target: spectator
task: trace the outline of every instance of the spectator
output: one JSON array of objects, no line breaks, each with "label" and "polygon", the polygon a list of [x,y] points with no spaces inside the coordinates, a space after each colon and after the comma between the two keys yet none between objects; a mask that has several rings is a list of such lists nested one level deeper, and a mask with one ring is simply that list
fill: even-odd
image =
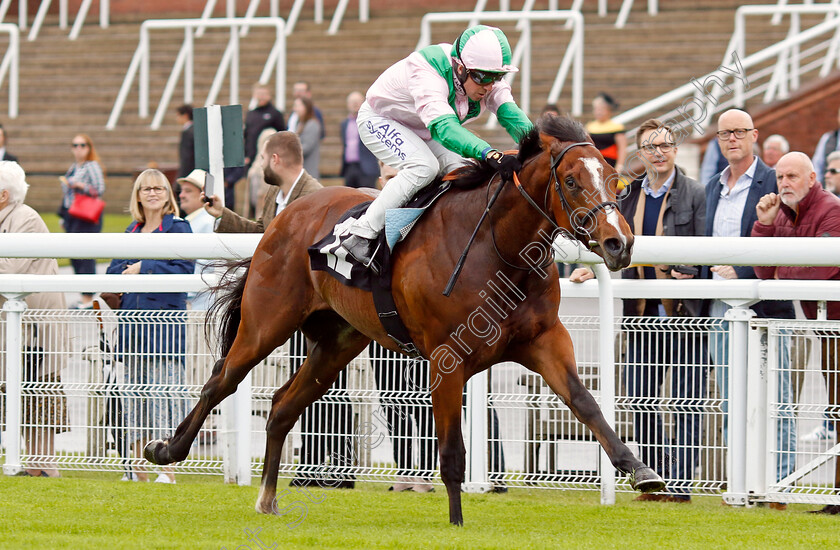
[{"label": "spectator", "polygon": [[303,153],[304,165],[304,169],[317,180],[320,176],[319,172],[320,156],[320,124],[314,114],[314,106],[311,99],[305,98],[296,98],[293,103],[293,112],[298,116],[298,122],[295,131],[298,135],[300,139]]},{"label": "spectator", "polygon": [[715,136],[708,143],[701,163],[699,179],[699,183],[705,186],[709,184],[712,180],[712,176],[723,171],[728,165],[726,158],[722,155],[719,143]]},{"label": "spectator", "polygon": [[762,147],[762,160],[769,168],[774,168],[779,160],[784,154],[788,153],[790,149],[788,141],[782,136],[777,134],[773,134],[764,140]]},{"label": "spectator", "polygon": [[824,180],[826,190],[837,196],[840,196],[840,151],[835,151],[827,156],[827,167],[825,171]]},{"label": "spectator", "polygon": [[303,155],[299,138],[293,132],[283,131],[270,136],[261,154],[261,161],[264,166],[264,180],[270,187],[266,194],[256,221],[249,220],[220,205],[217,196],[210,197],[210,202],[203,207],[217,220],[215,231],[221,233],[262,233],[276,216],[292,201],[321,189],[323,186],[303,169]]},{"label": "spectator", "polygon": [[[215,220],[203,207],[201,196],[205,186],[206,172],[200,169],[195,169],[188,176],[176,180],[181,184],[180,203],[185,215],[185,220],[189,223],[192,233],[213,233]],[[188,297],[188,304],[192,310],[207,310],[210,304],[210,291],[202,291],[198,293],[191,293]],[[210,260],[196,260],[195,274],[201,274],[210,263]]]},{"label": "spectator", "polygon": [[[105,191],[104,169],[90,137],[85,134],[76,134],[71,143],[74,162],[63,177],[59,177],[63,194],[62,202],[58,213],[66,233],[100,233],[102,226],[102,219],[95,223],[76,218],[69,214],[69,209],[72,204],[76,194],[82,194],[94,197],[102,197]],[[96,263],[94,259],[72,259],[71,263],[76,274],[94,274],[96,270]],[[88,309],[92,308],[93,293],[82,293],[82,300],[70,307],[81,309]]]},{"label": "spectator", "polygon": [[257,143],[260,135],[266,128],[272,128],[276,131],[286,131],[286,126],[283,114],[272,103],[272,95],[270,87],[265,84],[258,83],[253,86],[253,98],[256,104],[255,108],[247,113],[245,122],[244,133],[245,147],[244,151],[246,167],[250,167],[258,153]]},{"label": "spectator", "polygon": [[[824,133],[821,137],[816,147],[812,160],[815,171],[817,175],[817,180],[825,184],[824,177],[828,162],[827,157],[833,152],[840,151],[840,128]],[[837,121],[840,125],[840,109],[837,110]]]},{"label": "spectator", "polygon": [[[270,187],[264,180],[264,167],[261,161],[261,157],[259,153],[252,163],[247,173],[248,187],[248,217],[252,219],[256,218],[259,206],[261,206]],[[262,151],[267,141],[276,131],[271,128],[267,128],[260,134],[257,144],[257,151]]]},{"label": "spectator", "polygon": [[[48,477],[60,477],[55,465],[45,461],[55,456],[54,435],[68,430],[66,397],[60,387],[62,369],[67,356],[68,340],[65,322],[50,322],[49,314],[24,327],[24,348],[22,382],[38,395],[24,397],[22,415],[26,453],[31,457],[42,457],[43,462],[29,460],[28,467],[20,475]],[[49,233],[47,227],[37,212],[24,203],[28,187],[23,169],[14,161],[0,161],[0,233]],[[58,275],[57,261],[52,258],[0,258],[0,274]],[[63,293],[33,293],[25,298],[27,308],[35,310],[60,310],[66,308]],[[0,295],[0,308],[7,301]],[[5,330],[0,339],[5,342]],[[6,376],[0,374],[0,379],[6,380]],[[32,389],[34,384],[38,384],[37,389]]]},{"label": "spectator", "polygon": [[601,91],[592,102],[593,115],[595,120],[587,124],[586,128],[598,149],[603,155],[605,160],[620,173],[624,170],[624,164],[626,159],[627,141],[624,133],[625,129],[623,125],[612,121],[612,117],[619,104],[609,95]]},{"label": "spectator", "polygon": [[[776,169],[779,194],[771,192],[762,197],[756,207],[757,219],[752,228],[752,237],[840,237],[840,199],[819,186],[810,158],[802,152],[791,152],[781,158]],[[827,384],[829,406],[836,408],[840,403],[840,367],[838,367],[840,335],[835,331],[817,331],[821,341],[822,353],[821,360],[822,372]],[[756,266],[755,270],[757,277],[764,279],[824,280],[840,280],[840,267],[802,267],[792,266],[762,267]],[[817,304],[811,301],[802,301],[803,311],[808,319],[817,319]],[[840,320],[840,302],[828,302],[827,317],[831,320]],[[840,505],[829,505],[822,509],[821,513],[840,514]],[[835,488],[840,488],[840,461],[835,461]],[[831,416],[829,427],[835,428],[838,417],[836,413]]]},{"label": "spectator", "polygon": [[364,97],[359,91],[353,91],[347,97],[348,117],[342,121],[340,135],[342,142],[342,163],[340,174],[345,180],[344,185],[348,187],[357,188],[365,187],[370,188],[375,188],[379,173],[378,160],[362,142],[358,132],[357,119],[358,111],[364,101]]},{"label": "spectator", "polygon": [[[244,218],[218,204],[217,197],[213,196],[204,208],[217,219],[216,233],[263,233],[274,218],[292,201],[315,192],[322,188],[321,184],[307,173],[303,166],[303,153],[300,140],[294,132],[285,131],[270,135],[261,153],[259,162],[264,166],[264,180],[270,187],[263,202],[261,211],[256,222]],[[305,471],[299,471],[292,483],[299,486],[308,486],[326,483],[337,488],[353,488],[354,482],[348,479],[325,480],[314,474],[314,468],[319,467],[328,456],[332,458],[331,469],[340,469],[351,465],[353,445],[347,438],[328,434],[352,435],[352,407],[347,401],[333,404],[316,403],[304,410],[301,420],[303,431],[300,464]],[[299,358],[306,355],[305,343],[299,332],[290,339],[290,356],[294,359],[292,367],[296,370],[303,362]],[[340,391],[346,389],[346,373],[342,372],[332,387]]]},{"label": "spectator", "polygon": [[[129,292],[122,295],[120,314],[122,318],[119,330],[118,355],[125,366],[124,378],[126,390],[124,409],[127,437],[134,456],[141,457],[146,442],[153,439],[166,439],[174,434],[175,429],[186,413],[185,344],[185,318],[176,316],[137,317],[133,311],[182,311],[186,309],[186,293],[139,293]],[[140,174],[133,184],[129,208],[134,221],[127,227],[125,233],[191,233],[190,225],[179,217],[173,191],[166,177],[157,169],[147,169]],[[193,274],[195,263],[191,260],[130,260],[114,259],[106,271],[110,274]],[[147,472],[138,466],[135,471],[129,473],[122,479],[134,481],[148,481]],[[156,481],[162,483],[176,483],[172,468],[164,468]]]},{"label": "spectator", "polygon": [[[292,100],[300,98],[307,98],[312,100],[312,95],[309,83],[305,81],[298,81],[293,84],[292,94],[293,94]],[[321,126],[321,132],[320,137],[322,141],[325,136],[325,128],[323,115],[317,107],[314,107],[314,113]],[[297,131],[298,115],[293,112],[290,114],[288,128],[291,131]]]},{"label": "spectator", "polygon": [[[748,237],[756,218],[756,205],[763,195],[777,192],[775,172],[754,155],[753,147],[759,136],[750,116],[744,111],[732,109],[721,114],[718,120],[717,140],[729,165],[722,172],[712,177],[706,188],[706,235],[718,237]],[[790,338],[782,338],[780,346],[779,402],[789,408],[779,412],[782,416],[778,424],[778,450],[777,479],[782,479],[792,472],[795,466],[795,422],[789,406],[792,402],[790,378]],[[716,383],[722,401],[723,412],[727,412],[729,399],[728,386],[728,323],[723,318],[730,306],[719,300],[713,300],[710,305],[710,316],[720,320],[720,324],[710,337],[710,354],[715,365]],[[758,318],[794,319],[795,315],[792,301],[761,301],[751,306]],[[714,280],[733,279],[752,279],[756,277],[753,267],[717,265],[703,268],[703,276]],[[784,509],[784,504],[771,503],[771,508]],[[724,417],[724,438],[727,433],[727,421]]]},{"label": "spectator", "polygon": [[541,111],[541,116],[550,115],[560,116],[561,112],[556,103],[551,103],[544,106]]},{"label": "spectator", "polygon": [[[179,145],[179,169],[177,175],[178,178],[183,178],[192,172],[195,168],[194,134],[193,119],[193,107],[189,104],[183,104],[176,109],[176,119],[181,128],[181,135]],[[179,194],[179,190],[175,189],[176,195]]]},{"label": "spectator", "polygon": [[[705,398],[708,372],[707,345],[704,335],[695,331],[678,330],[668,318],[700,315],[700,303],[696,300],[624,300],[624,316],[654,318],[644,324],[645,329],[635,329],[632,322],[627,325],[627,361],[624,377],[628,399],[637,407],[632,419],[635,438],[640,447],[640,459],[669,481],[670,494],[643,494],[635,499],[641,501],[691,502],[689,492],[694,471],[699,462],[702,428],[701,411],[696,404]],[[646,174],[630,184],[629,191],[620,203],[620,210],[635,235],[702,236],[705,230],[705,195],[703,186],[685,175],[675,164],[677,148],[671,128],[655,118],[642,123],[636,134],[636,144],[645,162]],[[637,266],[623,270],[622,279],[690,279],[698,274],[697,266]],[[655,412],[662,385],[670,369],[674,438],[668,438],[661,415]],[[595,277],[589,268],[580,268],[572,274],[571,281],[578,282]],[[649,329],[652,325],[657,329],[652,334]]]},{"label": "spectator", "polygon": [[0,160],[5,161],[19,162],[17,157],[9,153],[6,147],[7,143],[5,131],[4,127],[0,124]]}]

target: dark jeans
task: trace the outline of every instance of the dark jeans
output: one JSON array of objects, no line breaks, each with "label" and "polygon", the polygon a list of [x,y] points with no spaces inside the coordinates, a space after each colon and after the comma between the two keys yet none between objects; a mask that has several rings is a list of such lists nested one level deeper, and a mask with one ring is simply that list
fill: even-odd
[{"label": "dark jeans", "polygon": [[[63,217],[65,233],[100,233],[102,228],[102,219],[100,216],[100,221],[95,224],[87,222],[71,216],[64,211],[58,213]],[[71,264],[75,274],[96,274],[96,261],[93,259],[71,259]],[[86,296],[93,296],[93,293],[82,293]]]},{"label": "dark jeans", "polygon": [[[676,481],[668,484],[675,493],[689,493],[694,470],[698,463],[702,432],[702,405],[705,400],[708,374],[708,354],[705,334],[677,333],[664,322],[652,332],[635,330],[628,333],[627,360],[624,373],[628,401],[634,409],[633,420],[635,438],[640,447],[640,459],[662,476]],[[671,399],[674,404],[670,408],[673,421],[673,440],[666,434],[659,403],[660,389],[669,369],[671,373]]]},{"label": "dark jeans", "polygon": [[372,342],[369,349],[370,356],[379,393],[379,399],[383,409],[393,449],[393,456],[400,476],[410,476],[418,474],[413,465],[413,456],[415,445],[415,427],[419,454],[418,468],[423,471],[423,477],[431,478],[433,472],[436,468],[436,460],[438,449],[434,430],[433,417],[429,391],[429,362],[425,361],[409,363],[396,359],[397,355]]},{"label": "dark jeans", "polygon": [[370,176],[364,174],[359,163],[349,163],[345,165],[344,174],[345,186],[353,188],[375,188],[378,177],[377,175]]},{"label": "dark jeans", "polygon": [[[307,473],[299,472],[296,477],[301,478],[323,478],[348,480],[353,478],[347,471],[352,465],[353,449],[353,411],[346,392],[346,371],[342,371],[326,396],[327,403],[314,403],[305,409],[301,417],[302,439],[299,464],[304,467]],[[298,331],[290,341],[290,353],[293,370],[297,371],[304,362],[299,357],[306,357],[306,343]],[[323,467],[328,463],[330,467],[325,471]]]}]

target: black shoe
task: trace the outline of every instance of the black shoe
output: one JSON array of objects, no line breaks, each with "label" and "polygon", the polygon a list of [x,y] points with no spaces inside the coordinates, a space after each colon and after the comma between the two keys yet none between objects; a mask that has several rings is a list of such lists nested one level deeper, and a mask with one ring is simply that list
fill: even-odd
[{"label": "black shoe", "polygon": [[826,505],[823,509],[809,512],[811,513],[824,514],[836,515],[840,514],[840,505]]},{"label": "black shoe", "polygon": [[344,241],[341,245],[351,257],[365,267],[371,269],[375,274],[379,275],[379,266],[373,260],[373,256],[376,250],[376,241],[364,238],[357,235],[353,234]]}]

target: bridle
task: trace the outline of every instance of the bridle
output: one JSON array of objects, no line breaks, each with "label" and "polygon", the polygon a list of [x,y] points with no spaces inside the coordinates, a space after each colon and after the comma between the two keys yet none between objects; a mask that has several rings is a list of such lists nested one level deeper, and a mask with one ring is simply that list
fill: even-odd
[{"label": "bridle", "polygon": [[[558,166],[567,152],[573,148],[581,146],[595,146],[589,142],[578,142],[567,145],[557,156],[551,155],[550,159],[551,165],[550,170],[551,174],[549,183],[546,187],[544,206],[540,207],[522,186],[517,174],[513,173],[513,181],[516,188],[528,202],[532,206],[549,222],[555,231],[562,230],[547,212],[549,203],[551,182],[560,199],[562,207],[577,238],[585,237],[586,246],[591,251],[593,244],[588,238],[590,232],[582,225],[588,220],[594,220],[597,212],[602,210],[607,214],[613,209],[618,210],[618,204],[614,201],[604,201],[594,206],[581,215],[575,213],[564,194],[556,172]],[[491,223],[491,234],[493,245],[498,257],[507,265],[516,269],[529,271],[535,269],[534,267],[522,267],[512,264],[503,258],[496,244],[495,236]],[[555,260],[550,258],[538,268],[544,268]]]}]

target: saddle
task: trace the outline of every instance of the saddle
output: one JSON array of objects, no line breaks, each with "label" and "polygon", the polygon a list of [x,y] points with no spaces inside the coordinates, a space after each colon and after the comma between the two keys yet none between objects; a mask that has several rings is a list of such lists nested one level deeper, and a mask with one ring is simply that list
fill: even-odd
[{"label": "saddle", "polygon": [[329,234],[308,248],[312,269],[326,272],[345,285],[371,292],[380,321],[388,334],[406,354],[413,358],[421,357],[397,311],[391,290],[392,269],[391,256],[397,244],[405,238],[426,210],[436,202],[451,186],[451,182],[439,179],[422,189],[403,207],[386,211],[385,229],[379,234],[374,260],[381,266],[379,275],[359,264],[341,247],[341,243],[350,236],[349,229],[366,211],[372,201],[363,202],[353,207],[343,214]]}]

